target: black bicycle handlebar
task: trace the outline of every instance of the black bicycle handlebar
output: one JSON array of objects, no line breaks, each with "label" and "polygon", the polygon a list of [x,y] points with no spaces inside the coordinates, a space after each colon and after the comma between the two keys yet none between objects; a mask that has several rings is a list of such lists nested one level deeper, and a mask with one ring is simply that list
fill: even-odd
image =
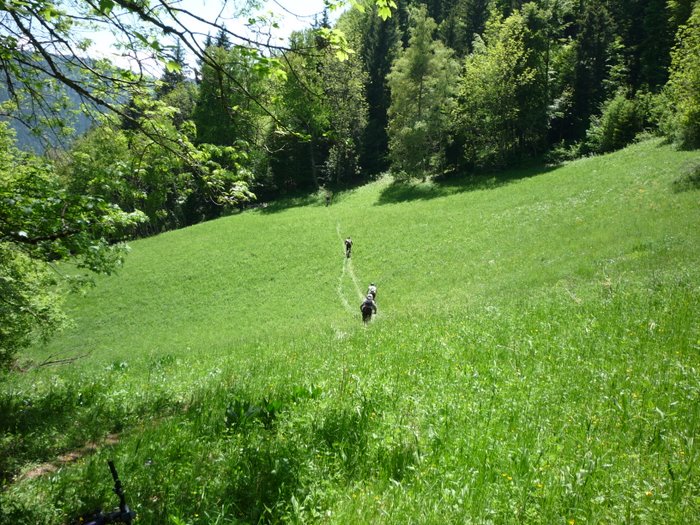
[{"label": "black bicycle handlebar", "polygon": [[130,509],[126,503],[125,495],[113,461],[108,459],[108,465],[114,481],[114,485],[113,492],[119,497],[119,509],[112,512],[104,513],[100,510],[92,514],[83,516],[73,523],[80,525],[104,525],[121,523],[127,525],[131,525],[137,514]]}]

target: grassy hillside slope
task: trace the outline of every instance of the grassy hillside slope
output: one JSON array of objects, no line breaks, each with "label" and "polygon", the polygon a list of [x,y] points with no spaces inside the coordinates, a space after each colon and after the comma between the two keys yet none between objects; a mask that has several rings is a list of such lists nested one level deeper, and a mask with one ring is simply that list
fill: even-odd
[{"label": "grassy hillside slope", "polygon": [[[6,486],[0,498],[0,517],[15,523],[57,523],[100,504],[111,504],[104,460],[115,456],[140,523],[330,522],[335,523],[522,523],[683,523],[700,516],[699,421],[700,367],[700,190],[682,180],[685,167],[699,156],[649,141],[608,156],[581,160],[553,170],[514,171],[493,179],[400,187],[383,180],[340,196],[332,206],[270,207],[133,243],[126,267],[68,306],[77,324],[45,348],[32,348],[28,360],[89,354],[69,367],[44,368],[13,376],[3,383],[0,464]],[[119,433],[119,441],[47,477],[22,478],[33,466],[109,433]],[[360,298],[370,280],[378,283],[379,316],[365,329],[359,319]],[[342,239],[350,234],[355,242],[352,260],[343,258]]]}]

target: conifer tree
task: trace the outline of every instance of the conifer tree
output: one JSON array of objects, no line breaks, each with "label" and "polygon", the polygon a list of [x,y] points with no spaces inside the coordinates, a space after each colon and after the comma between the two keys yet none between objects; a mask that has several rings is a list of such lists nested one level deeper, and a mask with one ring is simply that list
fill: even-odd
[{"label": "conifer tree", "polygon": [[444,152],[448,140],[450,109],[454,102],[454,91],[459,67],[450,50],[432,36],[438,25],[427,14],[425,7],[421,6],[412,10],[413,25],[408,47],[401,52],[395,61],[388,77],[391,94],[388,131],[391,166],[396,177],[410,178],[439,172],[444,166]]},{"label": "conifer tree", "polygon": [[353,27],[349,35],[366,72],[365,88],[367,109],[367,123],[361,141],[361,165],[367,173],[378,173],[388,168],[386,155],[388,148],[387,126],[388,122],[387,112],[390,104],[390,91],[388,86],[387,77],[401,44],[404,24],[407,24],[407,0],[399,0],[395,11],[391,18],[384,20],[379,15],[377,9],[368,9],[363,13],[352,13]]},{"label": "conifer tree", "polygon": [[456,0],[448,10],[444,19],[439,25],[439,34],[444,43],[455,51],[456,56],[462,58],[472,50],[472,46],[475,36],[482,33],[489,15],[489,0]]},{"label": "conifer tree", "polygon": [[177,86],[185,81],[186,77],[186,69],[187,67],[184,49],[178,39],[173,49],[170,59],[165,65],[164,71],[157,89],[157,96],[162,97],[173,91]]},{"label": "conifer tree", "polygon": [[573,99],[573,114],[575,138],[582,138],[589,126],[591,116],[599,112],[600,107],[610,93],[606,93],[605,82],[609,72],[611,52],[615,39],[614,29],[615,23],[602,0],[592,0],[584,5],[583,10],[579,16],[578,24],[579,28],[575,44],[576,53],[574,70]]}]

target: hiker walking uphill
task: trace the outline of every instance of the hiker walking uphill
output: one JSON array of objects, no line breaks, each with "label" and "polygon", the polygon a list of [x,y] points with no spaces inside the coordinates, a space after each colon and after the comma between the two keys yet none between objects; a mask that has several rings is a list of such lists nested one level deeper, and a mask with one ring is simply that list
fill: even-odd
[{"label": "hiker walking uphill", "polygon": [[362,315],[363,322],[366,324],[371,320],[372,314],[377,314],[377,307],[374,298],[371,294],[368,294],[366,298],[361,305],[360,308]]},{"label": "hiker walking uphill", "polygon": [[373,299],[376,300],[377,294],[377,288],[374,282],[373,282],[369,285],[367,293],[368,295],[372,295]]},{"label": "hiker walking uphill", "polygon": [[344,242],[345,248],[345,252],[346,258],[350,258],[351,256],[352,245],[353,243],[351,238],[347,237]]}]

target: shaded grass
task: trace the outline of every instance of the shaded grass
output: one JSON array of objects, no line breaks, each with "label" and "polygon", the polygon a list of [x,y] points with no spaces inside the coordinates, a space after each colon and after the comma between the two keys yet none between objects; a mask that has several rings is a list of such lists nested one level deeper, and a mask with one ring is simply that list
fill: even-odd
[{"label": "shaded grass", "polygon": [[696,159],[687,163],[682,167],[681,174],[678,178],[673,181],[673,187],[676,192],[689,191],[700,189],[700,160]]},{"label": "shaded grass", "polygon": [[437,178],[430,181],[393,182],[385,187],[380,193],[375,205],[393,204],[418,200],[428,200],[453,195],[464,192],[495,189],[517,181],[523,179],[545,174],[555,168],[548,166],[531,166],[526,168],[512,169],[497,173],[488,173],[457,176],[455,175]]}]

